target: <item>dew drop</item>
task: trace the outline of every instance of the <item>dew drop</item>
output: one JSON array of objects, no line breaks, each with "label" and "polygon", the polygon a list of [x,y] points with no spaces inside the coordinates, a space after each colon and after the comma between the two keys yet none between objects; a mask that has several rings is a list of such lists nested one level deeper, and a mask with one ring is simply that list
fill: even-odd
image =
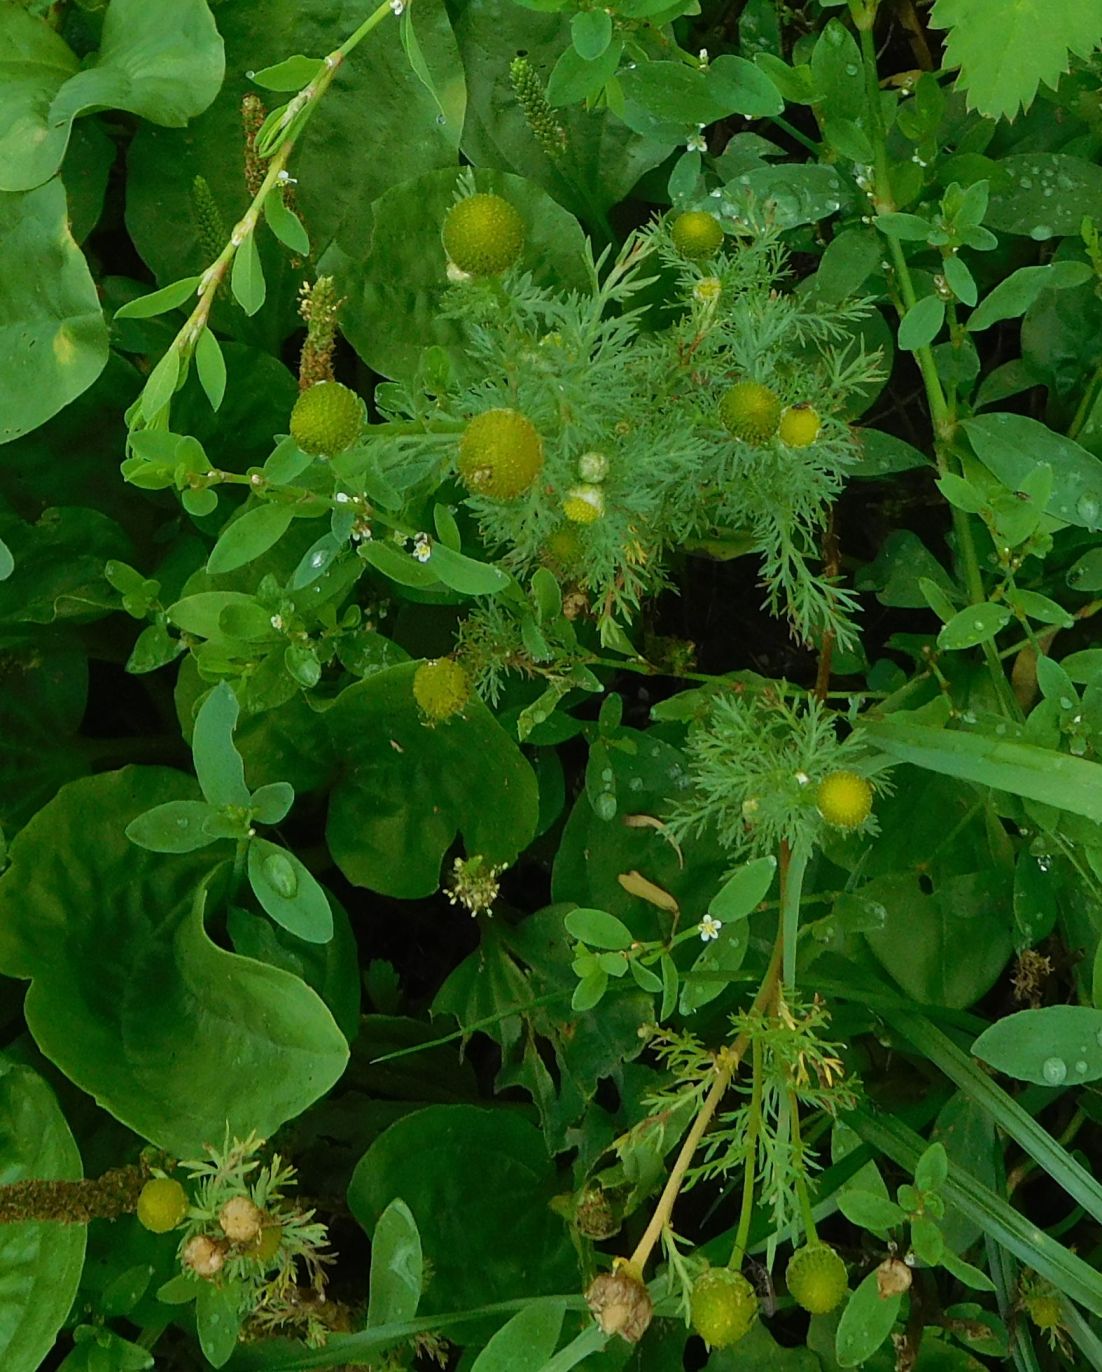
[{"label": "dew drop", "polygon": [[1099,1030],[1096,1035],[1096,1042],[1102,1047],[1102,1030]]},{"label": "dew drop", "polygon": [[268,882],[279,895],[288,900],[293,899],[298,891],[298,876],[290,860],[282,853],[272,853],[265,858],[262,865],[264,875]]},{"label": "dew drop", "polygon": [[1042,224],[1037,224],[1030,232],[1030,237],[1036,241],[1045,241],[1052,237],[1052,230],[1048,225]]},{"label": "dew drop", "polygon": [[1067,710],[1072,708],[1073,702],[1069,697],[1061,697],[1059,701],[1061,709]]},{"label": "dew drop", "polygon": [[177,827],[183,830],[189,828],[189,820],[185,817],[181,817],[176,820]]},{"label": "dew drop", "polygon": [[1067,1065],[1061,1058],[1050,1057],[1042,1065],[1042,1075],[1045,1081],[1052,1085],[1059,1085],[1067,1078]]},{"label": "dew drop", "polygon": [[614,818],[617,810],[617,804],[615,796],[608,794],[599,794],[594,801],[594,810],[600,820],[609,821]]},{"label": "dew drop", "polygon": [[1086,527],[1093,530],[1098,527],[1099,514],[1102,510],[1097,499],[1088,495],[1082,495],[1076,503],[1076,514]]},{"label": "dew drop", "polygon": [[856,64],[850,63],[845,66],[845,71],[848,76],[852,77],[857,75],[859,70]]},{"label": "dew drop", "polygon": [[1057,177],[1057,186],[1062,190],[1069,190],[1073,188],[1074,184],[1073,179],[1066,174],[1062,173]]},{"label": "dew drop", "polygon": [[328,560],[327,554],[321,550],[311,555],[310,564],[313,568],[322,568]]},{"label": "dew drop", "polygon": [[1086,1060],[1080,1059],[1075,1062],[1075,1069],[1076,1073],[1082,1075],[1086,1073],[1088,1069],[1088,1064]]}]

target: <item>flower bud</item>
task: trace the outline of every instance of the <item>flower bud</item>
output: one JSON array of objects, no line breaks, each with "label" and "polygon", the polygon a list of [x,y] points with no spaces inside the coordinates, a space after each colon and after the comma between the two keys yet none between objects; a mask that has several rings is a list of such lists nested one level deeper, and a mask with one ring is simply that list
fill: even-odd
[{"label": "flower bud", "polygon": [[226,1253],[223,1244],[204,1235],[200,1234],[192,1237],[184,1247],[181,1257],[183,1265],[189,1268],[199,1277],[210,1280],[220,1271],[225,1262]]}]

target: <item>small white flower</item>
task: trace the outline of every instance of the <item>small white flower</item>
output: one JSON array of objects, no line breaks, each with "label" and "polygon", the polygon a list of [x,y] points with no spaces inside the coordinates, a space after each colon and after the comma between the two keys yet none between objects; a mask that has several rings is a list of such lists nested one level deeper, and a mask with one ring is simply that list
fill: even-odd
[{"label": "small white flower", "polygon": [[701,70],[705,70],[709,64],[709,56],[707,48],[701,48],[699,51],[699,66]]},{"label": "small white flower", "polygon": [[281,631],[284,627],[284,621],[281,615],[277,614],[272,616],[271,617],[270,622],[272,627],[278,631]]},{"label": "small white flower", "polygon": [[721,922],[710,915],[705,915],[698,927],[701,940],[705,942],[718,939],[722,926]]},{"label": "small white flower", "polygon": [[335,494],[334,498],[336,502],[342,504],[347,503],[351,500],[351,496],[347,492],[339,491]]},{"label": "small white flower", "polygon": [[432,540],[428,534],[421,532],[414,536],[412,554],[415,559],[422,563],[426,563],[432,555]]},{"label": "small white flower", "polygon": [[696,134],[690,136],[686,143],[687,150],[691,152],[700,152],[702,153],[707,151],[707,144],[703,132],[704,125],[700,125]]},{"label": "small white flower", "polygon": [[390,0],[390,7],[395,16],[401,16],[405,8],[405,0]]},{"label": "small white flower", "polygon": [[803,771],[797,771],[795,774],[795,779],[800,786],[806,786],[810,781],[809,775]]}]

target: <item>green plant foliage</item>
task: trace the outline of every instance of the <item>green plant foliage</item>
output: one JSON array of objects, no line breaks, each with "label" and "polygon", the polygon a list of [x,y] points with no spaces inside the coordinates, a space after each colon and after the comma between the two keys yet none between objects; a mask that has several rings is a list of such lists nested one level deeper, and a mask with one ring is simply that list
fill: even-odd
[{"label": "green plant foliage", "polygon": [[[107,361],[107,332],[89,269],[66,224],[65,193],[57,180],[23,194],[0,194],[0,232],[5,248],[5,272],[0,294],[4,322],[0,337],[0,440],[7,442],[38,427],[92,385]],[[49,294],[42,293],[37,284],[48,273],[52,285]]]},{"label": "green plant foliage", "polygon": [[[78,1289],[85,1256],[86,1225],[47,1222],[7,1224],[0,1236],[0,1256],[6,1280],[0,1303],[0,1352],[13,1372],[33,1372],[48,1354]],[[0,1119],[3,1137],[0,1164],[6,1184],[35,1178],[70,1181],[83,1175],[78,1147],[47,1082],[33,1070],[6,1057],[0,1063]]]},{"label": "green plant foliage", "polygon": [[[214,873],[212,858],[199,854],[169,861],[131,846],[123,833],[128,821],[153,803],[186,797],[193,789],[180,775],[157,769],[132,769],[72,783],[20,833],[12,848],[12,863],[0,886],[4,928],[0,959],[7,974],[33,980],[26,1001],[27,1022],[41,1050],[118,1118],[159,1145],[186,1154],[226,1127],[270,1130],[323,1093],[342,1071],[348,1050],[331,1016],[314,993],[289,972],[236,957],[215,946],[202,926],[207,881]],[[88,837],[80,858],[59,869],[43,858],[63,833]],[[228,1053],[241,1067],[230,1077],[220,1065]],[[128,963],[116,963],[109,950],[126,947]]]},{"label": "green plant foliage", "polygon": [[1102,1],[616,0],[0,0],[0,1162],[0,1365],[15,1372],[452,1368],[452,1372],[939,1372],[1102,1369],[1098,1083],[1102,1075],[1102,216]]},{"label": "green plant foliage", "polygon": [[52,178],[64,159],[73,120],[92,109],[118,108],[165,126],[182,126],[209,106],[220,88],[225,69],[223,46],[206,0],[110,0],[104,17],[100,47],[95,64],[82,68],[77,57],[43,20],[15,7],[6,7],[0,28],[9,75],[3,84],[2,122],[8,133],[0,145],[4,171],[0,175],[0,190],[28,191]]},{"label": "green plant foliage", "polygon": [[[937,27],[949,29],[946,46],[946,65],[961,67],[961,81],[970,105],[989,117],[1014,117],[1022,108],[1029,109],[1041,83],[1054,87],[1068,68],[1071,55],[1087,58],[1102,40],[1102,5],[1093,0],[1072,4],[1047,4],[1040,0],[1024,0],[1008,12],[996,4],[966,0],[936,0],[932,20]],[[999,43],[990,41],[994,24],[999,26]]]},{"label": "green plant foliage", "polygon": [[[441,858],[459,832],[469,852],[494,862],[511,861],[535,833],[537,798],[535,778],[519,751],[481,703],[474,700],[464,714],[431,730],[424,725],[412,693],[413,663],[379,672],[347,690],[327,717],[333,743],[348,765],[332,795],[327,834],[336,860],[351,881],[393,895],[412,896],[432,893],[439,884]],[[417,797],[433,796],[429,815],[417,805]]]},{"label": "green plant foliage", "polygon": [[[438,1105],[411,1114],[385,1132],[359,1161],[349,1189],[349,1206],[359,1222],[372,1232],[393,1196],[402,1196],[416,1222],[425,1258],[432,1264],[434,1275],[423,1301],[426,1311],[451,1311],[522,1295],[555,1293],[569,1279],[574,1266],[568,1239],[548,1206],[556,1183],[539,1132],[521,1117],[462,1105]],[[506,1227],[511,1233],[509,1251],[504,1252],[498,1238]],[[430,1157],[447,1156],[446,1168],[429,1164]],[[491,1174],[494,1186],[487,1192],[480,1183]]]}]

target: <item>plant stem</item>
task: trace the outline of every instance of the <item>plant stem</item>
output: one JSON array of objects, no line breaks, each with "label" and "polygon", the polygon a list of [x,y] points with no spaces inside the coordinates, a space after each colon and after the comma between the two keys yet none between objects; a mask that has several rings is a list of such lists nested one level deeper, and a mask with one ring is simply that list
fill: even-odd
[{"label": "plant stem", "polygon": [[740,1269],[745,1258],[753,1209],[754,1190],[757,1170],[757,1140],[761,1124],[762,1079],[762,1052],[759,1039],[755,1039],[752,1046],[752,1090],[746,1138],[747,1155],[745,1163],[739,1224],[729,1264],[732,1269]]},{"label": "plant stem", "polygon": [[788,1100],[793,1154],[797,1161],[797,1170],[795,1178],[795,1187],[805,1232],[805,1241],[809,1244],[816,1242],[818,1237],[805,1178],[802,1171],[802,1144],[798,1104],[795,1092],[790,1088],[788,1092]]},{"label": "plant stem", "polygon": [[[208,323],[209,315],[217,292],[231,266],[239,248],[255,231],[267,196],[279,183],[297,141],[347,56],[391,11],[389,0],[385,0],[342,45],[324,59],[320,73],[289,102],[288,110],[293,113],[286,122],[291,135],[284,138],[269,160],[268,170],[248,209],[233,230],[229,241],[215,260],[202,274],[197,290],[198,301],[167,351],[176,351],[182,359],[189,358]],[[152,416],[145,416],[147,426]]]},{"label": "plant stem", "polygon": [[786,990],[794,990],[798,934],[803,882],[810,855],[810,846],[799,842],[790,853],[787,863],[781,863],[781,935],[783,943],[783,984]]},{"label": "plant stem", "polygon": [[[641,1273],[672,1214],[673,1208],[698,1145],[713,1117],[750,1042],[750,1036],[743,1030],[730,1047],[724,1049],[716,1058],[716,1078],[683,1143],[649,1223],[630,1259],[631,1270]],[[759,1014],[774,996],[779,982],[784,936],[778,931],[771,959],[750,1012],[751,1016]]]}]

